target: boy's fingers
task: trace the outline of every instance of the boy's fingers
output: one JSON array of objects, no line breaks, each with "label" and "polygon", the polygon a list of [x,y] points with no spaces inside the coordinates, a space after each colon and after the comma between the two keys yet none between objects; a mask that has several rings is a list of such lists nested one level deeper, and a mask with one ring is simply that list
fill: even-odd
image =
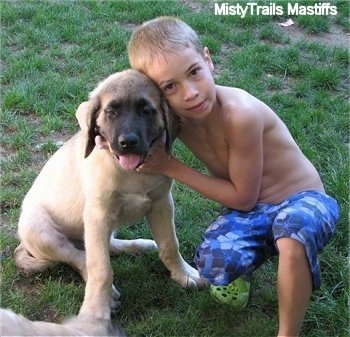
[{"label": "boy's fingers", "polygon": [[95,143],[98,149],[102,149],[106,146],[105,145],[103,141],[101,136],[99,135],[98,134],[95,138]]}]

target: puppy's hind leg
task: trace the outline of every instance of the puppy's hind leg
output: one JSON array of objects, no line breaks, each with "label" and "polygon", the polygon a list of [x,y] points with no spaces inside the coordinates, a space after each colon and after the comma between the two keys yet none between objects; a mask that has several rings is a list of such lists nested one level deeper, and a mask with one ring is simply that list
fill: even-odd
[{"label": "puppy's hind leg", "polygon": [[28,251],[23,243],[20,243],[17,247],[14,252],[14,258],[17,268],[25,273],[30,274],[40,272],[55,264],[57,262],[62,262],[68,264],[80,274],[86,282],[85,252],[77,249],[67,240],[64,250],[60,251],[59,254],[56,254],[47,258],[40,254],[37,254],[38,257],[34,256]]},{"label": "puppy's hind leg", "polygon": [[[157,245],[154,240],[144,239],[140,239],[126,240],[118,239],[114,236],[116,236],[116,232],[113,232],[110,238],[110,255],[117,255],[123,253],[135,254],[139,254],[144,252],[153,250],[157,250]],[[111,307],[113,314],[119,309],[120,305],[120,293],[112,283],[112,290]]]},{"label": "puppy's hind leg", "polygon": [[39,272],[44,270],[48,267],[53,264],[53,262],[48,260],[42,259],[38,259],[33,256],[29,252],[21,242],[17,247],[14,252],[14,259],[16,264],[18,268],[19,269],[26,273],[32,273]]},{"label": "puppy's hind leg", "polygon": [[154,240],[144,239],[134,239],[130,240],[118,239],[115,237],[116,233],[115,232],[111,234],[110,241],[110,254],[112,255],[116,255],[121,253],[138,254],[148,251],[157,250],[157,245]]},{"label": "puppy's hind leg", "polygon": [[64,234],[55,228],[55,224],[49,215],[42,209],[38,209],[28,214],[23,212],[19,222],[18,232],[21,242],[14,252],[14,256],[15,262],[19,269],[27,273],[32,273],[41,271],[56,262],[62,262],[68,264],[79,272],[86,282],[85,252],[76,248]]}]

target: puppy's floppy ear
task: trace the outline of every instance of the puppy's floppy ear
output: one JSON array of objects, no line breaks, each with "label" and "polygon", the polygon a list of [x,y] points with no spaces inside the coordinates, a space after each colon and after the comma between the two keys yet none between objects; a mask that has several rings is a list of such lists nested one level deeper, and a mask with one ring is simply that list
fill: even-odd
[{"label": "puppy's floppy ear", "polygon": [[181,120],[179,116],[177,116],[169,106],[166,101],[164,97],[163,96],[161,105],[163,113],[163,117],[165,125],[166,136],[165,149],[168,153],[170,153],[172,144],[180,132],[181,122]]},{"label": "puppy's floppy ear", "polygon": [[88,130],[90,120],[89,113],[91,104],[90,101],[86,101],[86,102],[81,103],[76,112],[76,117],[78,121],[80,127],[82,131],[87,132]]},{"label": "puppy's floppy ear", "polygon": [[98,134],[98,128],[96,120],[97,120],[98,113],[100,106],[99,100],[96,98],[91,98],[89,101],[81,103],[76,112],[76,117],[78,121],[80,127],[84,133],[87,133],[87,140],[85,152],[85,158],[89,156],[89,155],[93,150],[95,146],[95,138]]}]

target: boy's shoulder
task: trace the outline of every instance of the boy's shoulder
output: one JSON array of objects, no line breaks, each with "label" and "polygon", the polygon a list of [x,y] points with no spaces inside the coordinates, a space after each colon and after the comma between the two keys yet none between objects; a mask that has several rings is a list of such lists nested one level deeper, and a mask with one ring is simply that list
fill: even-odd
[{"label": "boy's shoulder", "polygon": [[233,106],[237,106],[243,108],[248,108],[254,105],[262,103],[262,102],[248,92],[242,89],[234,87],[222,86],[217,86],[217,97],[223,107],[228,106],[226,105]]},{"label": "boy's shoulder", "polygon": [[243,89],[235,87],[225,86],[220,85],[216,85],[216,89],[218,94],[220,95],[227,96],[227,98],[235,98],[236,96],[239,97],[240,95],[247,96],[251,96],[248,92]]},{"label": "boy's shoulder", "polygon": [[217,98],[223,112],[228,114],[231,118],[234,116],[238,117],[241,115],[242,117],[245,116],[249,118],[249,116],[253,118],[256,114],[261,115],[264,111],[271,110],[268,106],[252,95],[246,91],[242,89],[234,87],[217,86]]}]

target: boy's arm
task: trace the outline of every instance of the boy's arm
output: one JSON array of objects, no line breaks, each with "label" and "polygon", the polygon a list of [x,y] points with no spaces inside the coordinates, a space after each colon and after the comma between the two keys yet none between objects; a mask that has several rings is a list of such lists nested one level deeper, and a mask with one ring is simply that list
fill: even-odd
[{"label": "boy's arm", "polygon": [[263,151],[264,115],[262,112],[265,107],[261,105],[260,101],[253,100],[250,106],[245,108],[230,121],[227,126],[228,130],[229,156],[228,169],[231,182],[234,188],[234,193],[232,202],[239,205],[239,210],[247,211],[254,207],[258,200],[261,187],[263,170]]},{"label": "boy's arm", "polygon": [[230,179],[224,179],[213,176],[208,176],[189,167],[175,158],[169,155],[161,148],[157,149],[154,154],[146,161],[145,165],[139,168],[139,172],[145,172],[160,173],[187,185],[209,199],[216,201],[228,207],[244,211],[250,210],[257,202],[261,183],[263,159],[262,135],[263,133],[263,125],[262,118],[252,111],[248,111],[239,115],[234,121],[229,122],[228,129],[229,156],[228,165],[228,170]]}]

